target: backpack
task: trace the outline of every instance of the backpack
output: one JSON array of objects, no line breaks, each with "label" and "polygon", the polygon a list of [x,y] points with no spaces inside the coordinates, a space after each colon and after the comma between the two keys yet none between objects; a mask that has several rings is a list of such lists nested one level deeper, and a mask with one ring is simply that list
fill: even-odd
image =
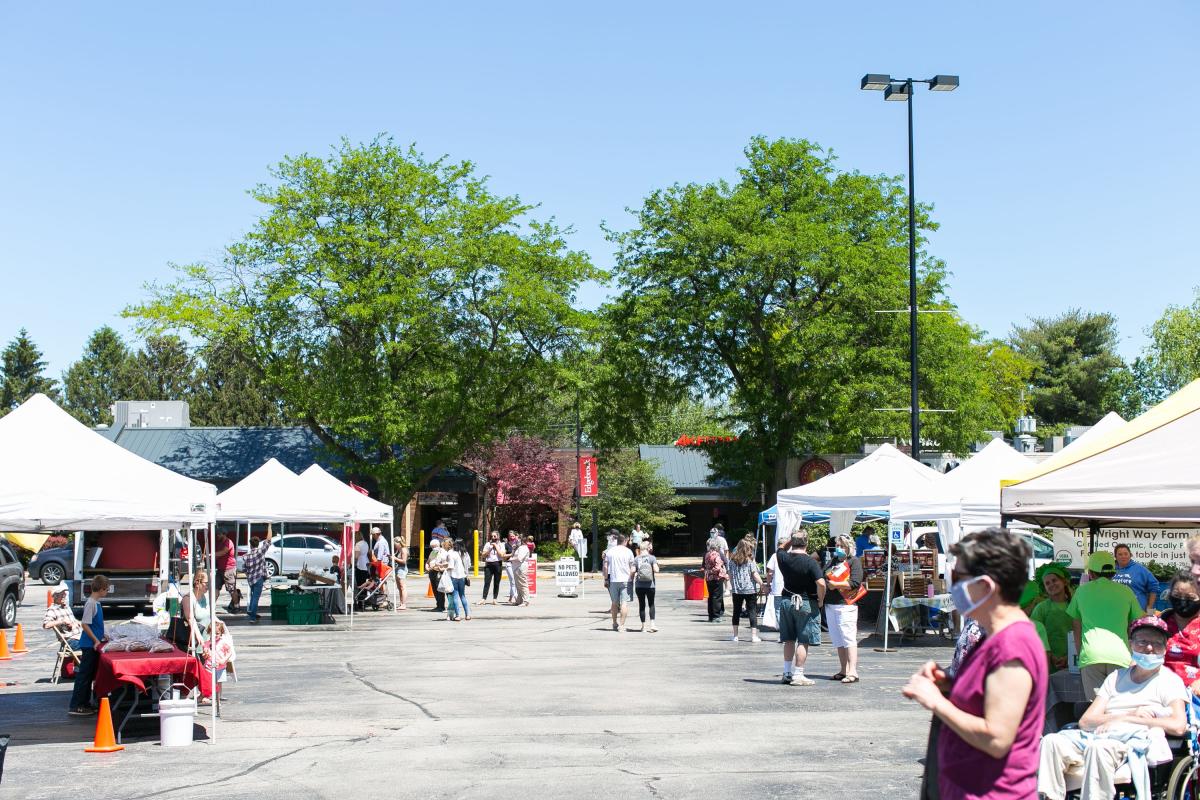
[{"label": "backpack", "polygon": [[654,562],[651,557],[638,558],[636,577],[637,582],[646,584],[653,583],[654,579]]}]

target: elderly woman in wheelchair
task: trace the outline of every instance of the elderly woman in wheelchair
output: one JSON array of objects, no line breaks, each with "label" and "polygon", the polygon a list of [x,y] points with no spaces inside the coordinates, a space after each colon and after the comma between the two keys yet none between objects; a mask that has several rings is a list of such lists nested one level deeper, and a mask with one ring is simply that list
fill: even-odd
[{"label": "elderly woman in wheelchair", "polygon": [[1133,664],[1109,675],[1075,729],[1048,734],[1042,739],[1038,777],[1038,796],[1053,800],[1064,800],[1069,789],[1081,788],[1081,800],[1110,800],[1115,794],[1117,783],[1132,783],[1139,798],[1146,800],[1151,796],[1150,777],[1152,767],[1172,762],[1173,756],[1167,737],[1182,737],[1190,730],[1186,710],[1189,694],[1182,680],[1172,670],[1162,668],[1168,640],[1168,627],[1160,618],[1149,616],[1136,620],[1128,631]]}]

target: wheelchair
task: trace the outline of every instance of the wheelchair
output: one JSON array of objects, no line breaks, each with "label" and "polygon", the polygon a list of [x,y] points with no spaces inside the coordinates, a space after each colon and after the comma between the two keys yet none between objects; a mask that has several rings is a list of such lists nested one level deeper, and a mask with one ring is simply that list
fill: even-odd
[{"label": "wheelchair", "polygon": [[[1183,737],[1167,737],[1173,756],[1173,760],[1149,767],[1150,789],[1153,800],[1200,800],[1200,698],[1192,695],[1186,707],[1188,729]],[[1117,774],[1117,798],[1132,798],[1136,796],[1128,775],[1128,767],[1122,767]],[[1079,787],[1073,787],[1068,783],[1067,800],[1079,800]]]}]

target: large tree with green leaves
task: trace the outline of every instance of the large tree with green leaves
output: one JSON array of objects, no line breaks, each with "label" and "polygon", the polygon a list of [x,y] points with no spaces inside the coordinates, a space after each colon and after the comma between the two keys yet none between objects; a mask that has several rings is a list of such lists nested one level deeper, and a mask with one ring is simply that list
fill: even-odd
[{"label": "large tree with green leaves", "polygon": [[1079,309],[1072,309],[1056,317],[1034,318],[1026,326],[1014,326],[1009,339],[1010,346],[1033,364],[1029,399],[1031,410],[1041,423],[1052,430],[1075,424],[1091,425],[1108,412],[1123,408],[1123,395],[1128,385],[1128,369],[1118,353],[1119,333],[1116,317],[1108,313],[1085,312]]},{"label": "large tree with green leaves", "polygon": [[[615,273],[622,292],[603,308],[605,340],[598,346],[608,363],[593,397],[600,435],[631,429],[657,405],[698,394],[729,404],[728,424],[739,433],[738,443],[713,451],[715,471],[738,482],[755,498],[761,483],[771,495],[785,484],[785,465],[790,455],[809,451],[858,449],[864,436],[903,436],[907,426],[907,408],[907,318],[893,312],[907,307],[907,205],[900,180],[836,170],[833,156],[807,140],[751,140],[735,182],[679,185],[652,192],[637,211],[637,226],[626,232],[609,232],[618,248]],[[1004,350],[982,342],[979,332],[960,321],[944,293],[945,265],[922,252],[918,292],[921,310],[946,312],[921,315],[920,336],[922,407],[954,410],[953,414],[927,415],[922,431],[929,440],[954,451],[963,451],[987,428],[1004,426],[1020,402],[1021,383],[1009,374]],[[923,232],[934,228],[927,208],[919,208],[918,225]]]},{"label": "large tree with green leaves", "polygon": [[1156,403],[1200,377],[1200,289],[1197,289],[1192,304],[1185,306],[1172,305],[1167,307],[1159,318],[1146,331],[1151,341],[1132,366],[1133,376],[1129,406],[1130,412],[1138,412]]},{"label": "large tree with green leaves", "polygon": [[46,362],[25,328],[21,328],[16,336],[5,348],[0,356],[0,416],[8,413],[36,393],[43,393],[53,397],[57,396],[56,382],[45,374]]},{"label": "large tree with green leaves", "polygon": [[265,384],[261,370],[235,343],[217,339],[199,348],[194,384],[189,400],[189,408],[192,424],[210,426],[276,426],[288,422],[271,387]]},{"label": "large tree with green leaves", "polygon": [[87,341],[80,359],[71,364],[63,375],[62,384],[66,410],[86,425],[108,424],[112,423],[111,408],[117,400],[142,399],[137,397],[141,387],[134,355],[121,336],[112,327],[104,326],[95,331]]},{"label": "large tree with green leaves", "polygon": [[284,159],[274,170],[275,181],[251,192],[267,211],[248,235],[228,248],[222,263],[188,265],[176,284],[154,289],[152,298],[129,311],[152,327],[185,330],[202,343],[227,342],[247,356],[288,417],[307,424],[351,473],[376,482],[387,500],[403,505],[440,469],[458,461],[473,444],[493,439],[533,418],[570,377],[564,365],[589,317],[572,306],[578,285],[598,275],[584,255],[568,250],[562,229],[530,218],[531,207],[515,197],[494,195],[471,163],[431,160],[382,138],[358,146],[344,141],[327,159],[306,155]]}]

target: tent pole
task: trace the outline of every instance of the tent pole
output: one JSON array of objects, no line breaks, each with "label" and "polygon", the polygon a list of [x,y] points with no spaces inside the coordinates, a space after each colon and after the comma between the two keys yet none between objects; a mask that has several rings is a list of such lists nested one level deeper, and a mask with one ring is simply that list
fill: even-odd
[{"label": "tent pole", "polygon": [[[215,576],[215,522],[207,525],[210,566],[208,585],[210,620],[210,653],[215,652],[215,646],[216,596],[215,579],[210,576]],[[210,687],[212,694],[210,706],[212,735],[209,743],[215,745],[216,741],[216,736],[218,697],[218,690],[215,678],[215,665],[210,659]]]}]

